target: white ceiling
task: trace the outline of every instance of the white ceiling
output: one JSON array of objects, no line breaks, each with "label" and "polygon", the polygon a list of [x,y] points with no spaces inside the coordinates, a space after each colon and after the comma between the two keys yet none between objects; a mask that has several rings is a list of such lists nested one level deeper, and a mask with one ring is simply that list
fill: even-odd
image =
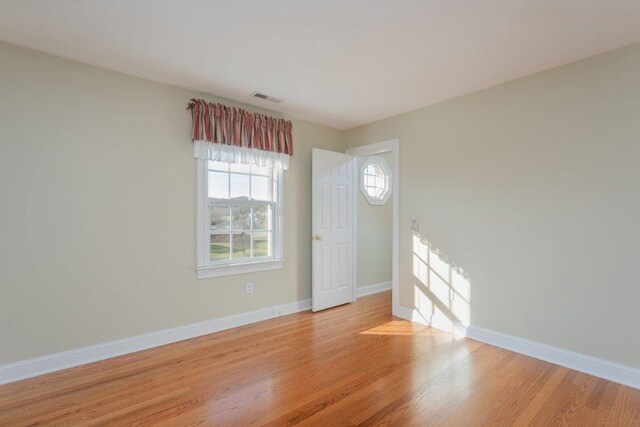
[{"label": "white ceiling", "polygon": [[[640,41],[640,0],[225,0],[0,0],[0,40],[161,82],[207,92],[342,129],[367,123]],[[256,90],[285,100],[277,105],[249,96]]]}]

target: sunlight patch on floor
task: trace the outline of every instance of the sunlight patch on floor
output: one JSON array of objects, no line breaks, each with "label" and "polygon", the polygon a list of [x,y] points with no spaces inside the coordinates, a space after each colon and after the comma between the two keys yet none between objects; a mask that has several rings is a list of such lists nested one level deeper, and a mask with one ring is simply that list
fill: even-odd
[{"label": "sunlight patch on floor", "polygon": [[360,334],[369,335],[389,335],[412,336],[418,336],[433,335],[430,327],[403,320],[395,320],[362,332]]}]

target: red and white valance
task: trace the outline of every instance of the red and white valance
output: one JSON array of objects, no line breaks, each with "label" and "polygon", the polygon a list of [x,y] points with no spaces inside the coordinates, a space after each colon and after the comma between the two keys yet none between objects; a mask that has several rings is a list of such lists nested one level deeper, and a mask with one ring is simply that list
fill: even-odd
[{"label": "red and white valance", "polygon": [[289,163],[289,157],[293,154],[292,125],[291,121],[250,112],[243,109],[207,102],[201,99],[191,99],[188,106],[192,114],[192,139],[194,143],[194,157],[234,163],[249,163],[261,166],[274,166],[287,170]]}]

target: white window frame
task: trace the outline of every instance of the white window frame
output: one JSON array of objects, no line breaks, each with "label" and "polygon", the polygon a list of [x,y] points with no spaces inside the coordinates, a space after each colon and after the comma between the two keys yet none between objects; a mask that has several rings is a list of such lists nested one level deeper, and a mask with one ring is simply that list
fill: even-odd
[{"label": "white window frame", "polygon": [[274,206],[274,221],[272,234],[273,242],[273,256],[266,259],[233,260],[221,262],[214,262],[209,259],[210,243],[210,220],[208,200],[208,159],[197,158],[197,204],[196,208],[197,214],[197,261],[196,270],[198,279],[217,277],[271,270],[281,269],[283,261],[282,253],[283,227],[282,205],[283,185],[283,171],[279,168],[273,168],[276,184],[276,194]]}]

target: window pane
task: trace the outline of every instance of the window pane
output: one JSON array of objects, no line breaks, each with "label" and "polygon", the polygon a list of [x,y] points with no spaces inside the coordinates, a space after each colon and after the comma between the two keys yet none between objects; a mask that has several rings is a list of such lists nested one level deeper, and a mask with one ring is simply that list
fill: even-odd
[{"label": "window pane", "polygon": [[229,191],[228,187],[229,183],[228,179],[228,174],[219,172],[208,172],[208,197],[219,200],[222,199],[228,199],[229,195]]},{"label": "window pane", "polygon": [[229,164],[226,162],[208,161],[208,168],[214,170],[227,172],[229,169]]},{"label": "window pane", "polygon": [[253,224],[253,229],[262,230],[271,229],[271,205],[262,205],[254,207]]},{"label": "window pane", "polygon": [[230,207],[227,205],[214,205],[210,203],[210,226],[211,230],[230,230]]},{"label": "window pane", "polygon": [[251,227],[251,208],[248,206],[244,206],[234,205],[231,210],[232,212],[232,228],[237,231],[244,230],[249,230]]},{"label": "window pane", "polygon": [[232,259],[247,258],[251,256],[251,232],[237,232],[232,235]]},{"label": "window pane", "polygon": [[270,167],[265,167],[252,165],[251,168],[251,173],[254,175],[270,176],[271,174],[272,168]]},{"label": "window pane", "polygon": [[271,232],[253,232],[253,240],[254,250],[253,248],[254,257],[260,257],[271,256],[271,242],[270,244],[271,236]]},{"label": "window pane", "polygon": [[[378,163],[368,163],[362,172],[361,179],[361,184],[366,197],[373,199],[382,200],[389,193],[389,178],[388,173],[382,162]],[[369,159],[368,162],[372,162],[374,160]]]},{"label": "window pane", "polygon": [[210,239],[210,261],[219,261],[226,260],[230,259],[230,234],[211,234]]},{"label": "window pane", "polygon": [[272,201],[272,192],[270,186],[270,181],[267,177],[257,176],[251,176],[251,196],[253,200]]},{"label": "window pane", "polygon": [[230,165],[230,168],[231,172],[250,173],[251,168],[250,164],[234,163]]},{"label": "window pane", "polygon": [[249,181],[250,177],[248,175],[230,174],[231,184],[231,190],[230,198],[240,200],[249,200]]},{"label": "window pane", "polygon": [[251,257],[264,258],[274,256],[274,199],[277,191],[273,168],[222,162],[208,161],[207,183],[208,189],[209,235],[210,245],[208,257],[211,262],[240,261],[251,261]]}]

